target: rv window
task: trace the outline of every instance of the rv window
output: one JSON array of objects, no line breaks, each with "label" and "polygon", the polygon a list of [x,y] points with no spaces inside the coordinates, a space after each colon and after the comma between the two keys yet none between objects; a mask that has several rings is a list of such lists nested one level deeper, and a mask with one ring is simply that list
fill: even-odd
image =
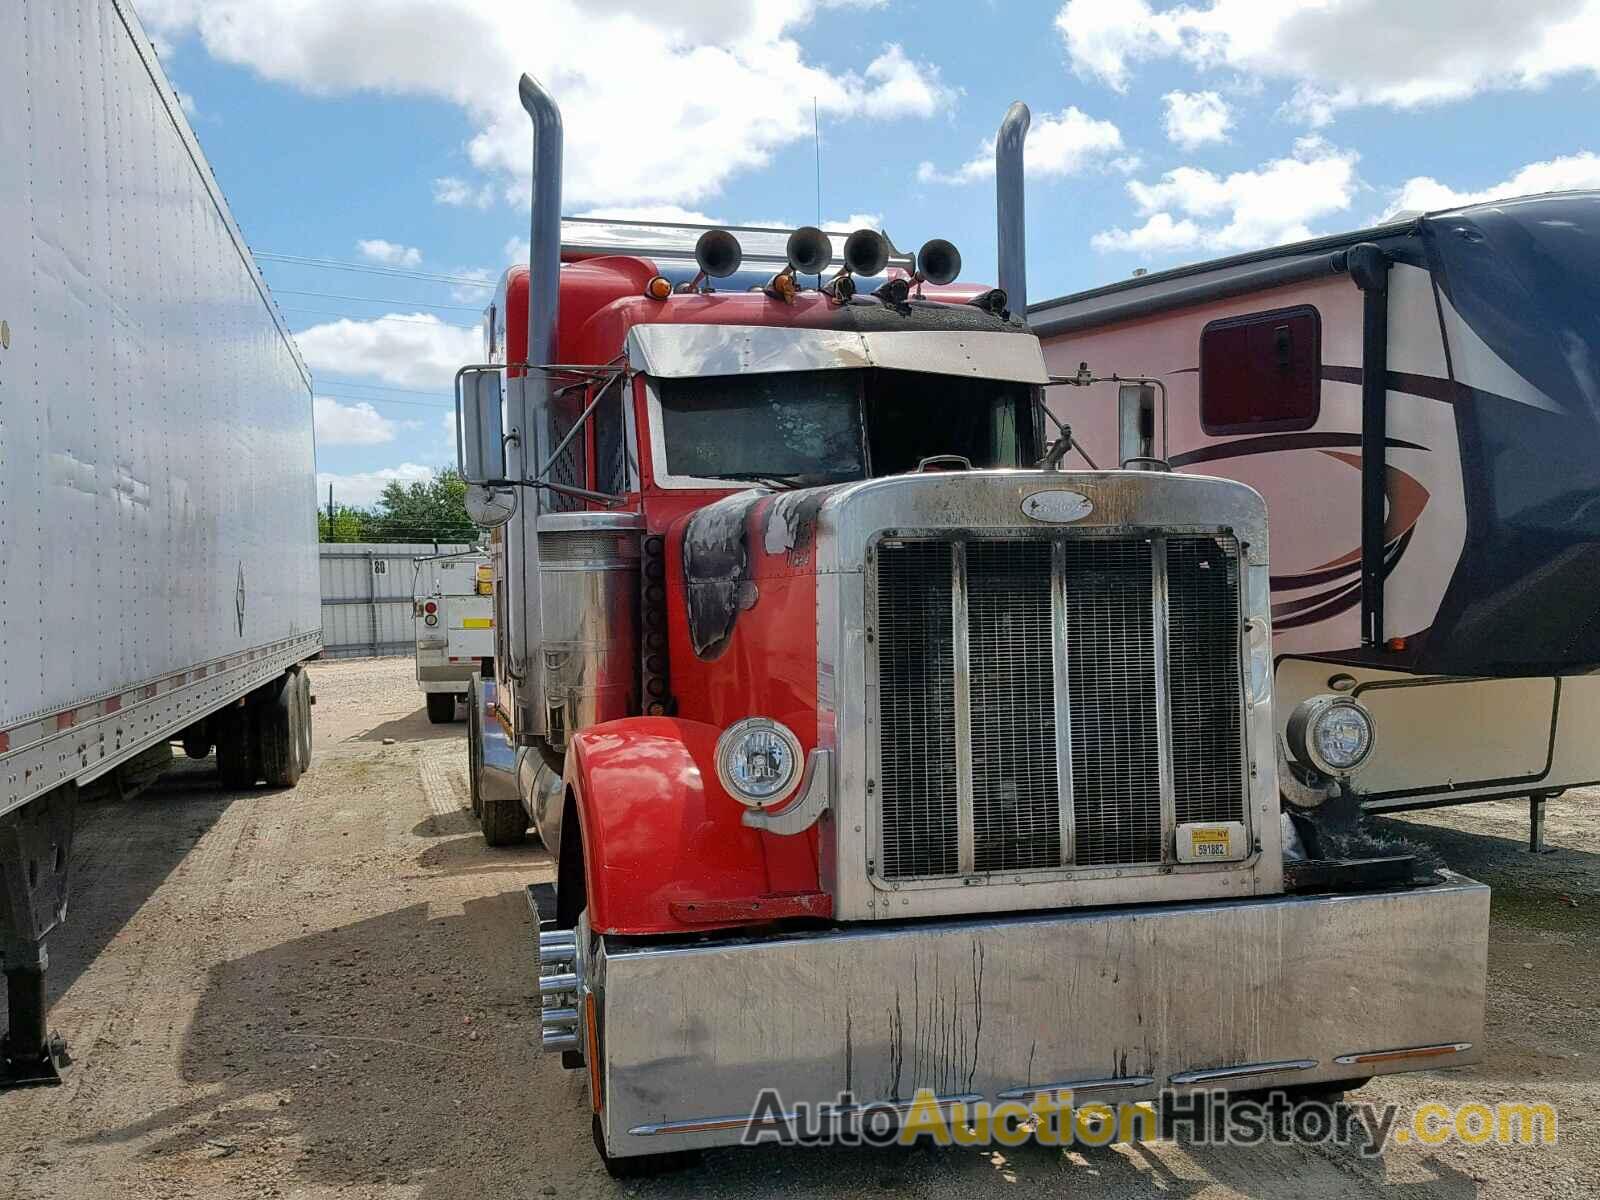
[{"label": "rv window", "polygon": [[1203,430],[1211,435],[1308,429],[1316,423],[1320,409],[1320,319],[1315,307],[1303,306],[1216,320],[1201,332],[1199,374],[1200,415]]}]

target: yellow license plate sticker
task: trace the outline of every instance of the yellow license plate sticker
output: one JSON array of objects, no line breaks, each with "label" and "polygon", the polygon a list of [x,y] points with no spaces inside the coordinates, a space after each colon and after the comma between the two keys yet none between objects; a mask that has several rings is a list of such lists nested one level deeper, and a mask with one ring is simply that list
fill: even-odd
[{"label": "yellow license plate sticker", "polygon": [[1191,833],[1191,841],[1194,858],[1203,860],[1211,858],[1225,860],[1231,858],[1231,840],[1230,831],[1225,828],[1196,828]]}]

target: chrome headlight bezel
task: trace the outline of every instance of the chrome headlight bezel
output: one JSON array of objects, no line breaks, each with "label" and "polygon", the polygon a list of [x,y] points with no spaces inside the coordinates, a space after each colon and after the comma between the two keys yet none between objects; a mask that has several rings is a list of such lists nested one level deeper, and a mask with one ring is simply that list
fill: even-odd
[{"label": "chrome headlight bezel", "polygon": [[[725,730],[718,739],[715,751],[716,768],[719,781],[726,793],[746,808],[761,810],[781,804],[792,796],[801,784],[804,767],[804,753],[798,737],[780,722],[764,717],[751,717],[736,722]],[[788,769],[781,783],[768,793],[748,790],[736,781],[730,765],[737,748],[751,735],[768,735],[778,740],[788,753]]]},{"label": "chrome headlight bezel", "polygon": [[[1334,778],[1347,778],[1357,773],[1369,762],[1376,743],[1376,723],[1370,711],[1355,698],[1347,695],[1323,694],[1307,698],[1298,704],[1289,718],[1285,733],[1289,751],[1296,761]],[[1328,721],[1335,719],[1348,719],[1353,716],[1364,726],[1365,734],[1359,753],[1346,762],[1330,757],[1320,733]]]}]

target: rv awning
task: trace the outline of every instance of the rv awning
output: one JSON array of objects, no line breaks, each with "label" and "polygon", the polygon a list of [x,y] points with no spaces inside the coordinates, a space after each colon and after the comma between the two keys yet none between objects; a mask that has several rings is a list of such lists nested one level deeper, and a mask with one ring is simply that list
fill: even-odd
[{"label": "rv awning", "polygon": [[944,331],[862,332],[766,326],[657,324],[635,326],[628,332],[627,361],[636,370],[655,377],[671,378],[870,367],[1037,384],[1047,383],[1049,378],[1038,339],[1024,334],[1002,332]]}]

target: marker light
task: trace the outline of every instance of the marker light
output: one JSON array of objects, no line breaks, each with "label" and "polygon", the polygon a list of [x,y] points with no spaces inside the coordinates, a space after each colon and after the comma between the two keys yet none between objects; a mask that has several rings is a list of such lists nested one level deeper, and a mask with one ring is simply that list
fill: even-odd
[{"label": "marker light", "polygon": [[431,614],[424,617],[424,622],[427,627],[435,627],[438,623],[438,616]]},{"label": "marker light", "polygon": [[424,612],[428,614],[432,614],[437,612],[437,602],[429,601],[424,604]]},{"label": "marker light", "polygon": [[1344,777],[1354,773],[1369,759],[1375,740],[1375,724],[1368,710],[1351,696],[1318,695],[1301,702],[1291,714],[1285,732],[1290,752],[1296,760],[1326,775]]},{"label": "marker light", "polygon": [[729,727],[718,740],[715,753],[718,775],[723,786],[735,800],[747,807],[759,809],[781,802],[791,794],[800,781],[803,753],[797,737],[781,723],[765,718],[756,717],[742,720]]},{"label": "marker light", "polygon": [[649,298],[659,301],[666,301],[672,295],[672,285],[664,276],[656,275],[647,282],[644,293]]}]

